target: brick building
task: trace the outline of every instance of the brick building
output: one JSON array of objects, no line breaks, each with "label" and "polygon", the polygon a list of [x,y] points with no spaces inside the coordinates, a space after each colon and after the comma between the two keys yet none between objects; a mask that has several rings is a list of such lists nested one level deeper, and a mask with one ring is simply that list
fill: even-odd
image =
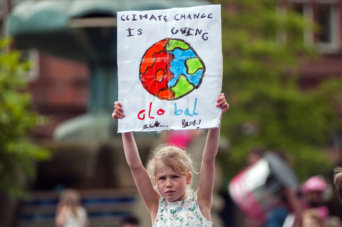
[{"label": "brick building", "polygon": [[[84,63],[71,61],[46,54],[33,50],[25,50],[24,55],[32,60],[34,66],[28,74],[29,86],[33,96],[33,102],[39,112],[49,118],[49,123],[36,131],[36,136],[39,138],[43,138],[50,139],[56,126],[60,123],[66,120],[82,114],[87,111],[88,101],[88,91],[89,71],[87,67]],[[0,2],[0,27],[3,35],[4,31],[4,22],[13,7],[17,4],[21,2],[21,0],[5,0]]]},{"label": "brick building", "polygon": [[325,79],[342,75],[342,30],[342,2],[339,0],[289,0],[290,6],[300,13],[306,18],[313,21],[320,26],[320,33],[315,33],[309,30],[305,31],[304,38],[306,43],[314,43],[320,53],[320,57],[301,67],[301,86],[304,88],[312,87],[320,81]]}]

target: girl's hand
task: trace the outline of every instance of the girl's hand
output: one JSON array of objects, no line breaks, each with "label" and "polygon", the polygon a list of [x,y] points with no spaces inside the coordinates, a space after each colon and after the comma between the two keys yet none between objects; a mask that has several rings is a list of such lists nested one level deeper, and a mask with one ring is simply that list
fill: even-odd
[{"label": "girl's hand", "polygon": [[124,117],[125,117],[124,111],[122,107],[122,104],[120,102],[116,101],[114,103],[114,109],[112,114],[112,118],[116,121],[118,121],[118,119],[120,119]]},{"label": "girl's hand", "polygon": [[229,108],[229,105],[226,100],[225,97],[224,93],[220,93],[217,100],[216,107],[218,107],[222,110],[222,114],[226,112]]}]

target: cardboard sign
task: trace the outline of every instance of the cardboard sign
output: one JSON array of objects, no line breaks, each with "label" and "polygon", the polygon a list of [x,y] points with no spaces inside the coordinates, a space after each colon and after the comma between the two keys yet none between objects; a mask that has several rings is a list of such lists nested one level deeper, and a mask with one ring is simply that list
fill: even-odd
[{"label": "cardboard sign", "polygon": [[222,86],[222,58],[221,35],[221,10],[220,5],[208,5],[204,6],[181,8],[174,8],[163,10],[135,11],[123,11],[117,13],[117,33],[118,41],[117,45],[119,102],[122,103],[126,116],[119,120],[118,132],[139,131],[181,130],[218,127],[220,119],[221,110],[216,107],[216,101]]}]

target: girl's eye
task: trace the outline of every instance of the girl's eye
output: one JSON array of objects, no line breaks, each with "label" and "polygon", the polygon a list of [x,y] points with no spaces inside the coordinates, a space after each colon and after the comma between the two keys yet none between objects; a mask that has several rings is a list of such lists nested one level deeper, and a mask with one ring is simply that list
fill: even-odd
[{"label": "girl's eye", "polygon": [[165,177],[159,177],[158,180],[165,180],[167,178]]},{"label": "girl's eye", "polygon": [[179,176],[177,175],[173,175],[172,178],[175,179],[179,178]]}]

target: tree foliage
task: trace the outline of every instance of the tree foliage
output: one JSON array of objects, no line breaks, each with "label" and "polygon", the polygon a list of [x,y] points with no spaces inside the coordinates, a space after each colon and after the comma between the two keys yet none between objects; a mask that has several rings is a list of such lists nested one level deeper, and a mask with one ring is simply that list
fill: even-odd
[{"label": "tree foliage", "polygon": [[21,57],[20,52],[14,50],[9,51],[10,39],[0,39],[0,89],[1,93],[0,98],[0,191],[8,193],[13,196],[23,196],[25,191],[24,189],[27,181],[33,178],[35,174],[35,161],[48,158],[48,152],[44,149],[33,143],[29,136],[30,131],[39,123],[41,117],[34,112],[31,103],[31,97],[25,90],[27,81],[25,77],[30,64],[26,62],[21,61]]},{"label": "tree foliage", "polygon": [[254,147],[262,147],[268,149],[280,149],[285,151],[293,161],[296,173],[302,179],[325,170],[330,167],[331,163],[324,152],[324,148],[328,145],[334,131],[341,127],[336,111],[337,105],[341,106],[338,97],[341,93],[342,80],[338,79],[322,82],[320,86],[308,91],[301,91],[298,84],[297,70],[299,65],[309,59],[317,56],[313,47],[304,42],[304,30],[310,28],[315,28],[311,22],[304,19],[302,15],[281,6],[276,1],[268,0],[223,0],[214,2],[222,4],[222,36],[224,63],[224,71],[223,88],[229,101],[231,108],[227,116],[223,118],[222,128],[222,134],[230,140],[231,145],[229,154],[221,158],[225,163],[226,173],[231,176],[245,165],[247,153]]}]

